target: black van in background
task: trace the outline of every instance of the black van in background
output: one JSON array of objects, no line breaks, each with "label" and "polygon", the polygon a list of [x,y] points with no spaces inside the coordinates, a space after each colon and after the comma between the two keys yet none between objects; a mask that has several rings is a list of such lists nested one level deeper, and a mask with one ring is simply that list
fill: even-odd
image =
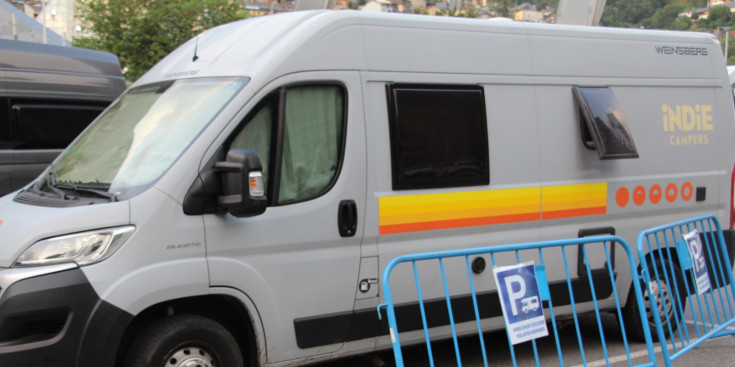
[{"label": "black van in background", "polygon": [[35,179],[52,160],[116,98],[125,90],[126,85],[121,72],[118,58],[110,53],[76,48],[0,39],[0,197],[15,190]]}]

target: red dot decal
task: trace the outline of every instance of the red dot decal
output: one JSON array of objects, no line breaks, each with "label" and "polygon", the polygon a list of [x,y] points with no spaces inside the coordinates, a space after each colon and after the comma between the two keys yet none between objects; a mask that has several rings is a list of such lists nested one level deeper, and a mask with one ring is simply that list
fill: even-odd
[{"label": "red dot decal", "polygon": [[657,184],[653,184],[655,185],[651,186],[649,194],[650,200],[653,204],[658,204],[660,201],[662,197],[662,191],[661,187]]},{"label": "red dot decal", "polygon": [[624,207],[627,205],[629,198],[629,193],[626,187],[620,187],[617,192],[616,195],[616,202],[619,207]]},{"label": "red dot decal", "polygon": [[642,205],[645,201],[646,197],[646,191],[644,187],[642,186],[636,186],[633,192],[633,202],[638,206]]},{"label": "red dot decal", "polygon": [[682,198],[684,201],[688,201],[692,198],[693,192],[693,187],[691,183],[692,182],[685,182],[682,186],[681,190],[681,194]]},{"label": "red dot decal", "polygon": [[677,197],[678,193],[678,191],[677,186],[673,183],[669,183],[671,184],[667,185],[665,194],[666,196],[666,200],[671,203],[675,201]]}]

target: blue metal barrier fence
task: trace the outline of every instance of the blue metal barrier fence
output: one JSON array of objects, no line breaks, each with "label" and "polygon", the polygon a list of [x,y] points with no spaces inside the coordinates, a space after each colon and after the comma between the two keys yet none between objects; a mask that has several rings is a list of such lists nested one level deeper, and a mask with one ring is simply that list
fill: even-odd
[{"label": "blue metal barrier fence", "polygon": [[637,247],[638,255],[641,260],[641,272],[645,279],[643,299],[649,301],[645,306],[649,323],[656,332],[666,366],[708,339],[735,334],[735,329],[730,328],[735,322],[735,285],[733,281],[732,256],[727,248],[720,224],[714,216],[702,216],[654,228],[640,233]]},{"label": "blue metal barrier fence", "polygon": [[[397,366],[405,366],[400,337],[407,337],[409,344],[424,343],[427,354],[421,364],[435,366],[435,356],[431,346],[435,339],[448,333],[427,317],[427,308],[431,308],[434,316],[439,308],[451,329],[451,339],[456,366],[462,366],[463,360],[458,337],[472,335],[478,337],[484,366],[498,365],[498,354],[505,351],[505,347],[494,347],[491,356],[486,349],[483,332],[489,329],[506,330],[508,360],[500,363],[517,366],[520,359],[532,354],[533,361],[523,361],[523,366],[532,363],[540,367],[539,347],[555,350],[559,366],[580,365],[587,366],[592,360],[603,361],[602,365],[610,366],[612,357],[608,351],[608,341],[612,338],[622,338],[624,349],[617,353],[623,355],[628,366],[656,366],[656,360],[650,331],[646,323],[641,329],[646,349],[637,351],[632,358],[620,296],[627,294],[630,283],[637,300],[643,299],[641,286],[645,281],[638,271],[633,249],[621,238],[616,236],[599,236],[565,240],[489,247],[401,256],[390,262],[383,274],[382,284],[386,303],[378,307],[386,309],[392,345]],[[402,319],[417,317],[407,313],[409,309],[419,311],[424,336],[403,325]],[[647,317],[642,302],[634,302],[630,311],[642,320]],[[490,274],[483,272],[484,266],[477,266],[477,258],[488,259],[493,268]],[[394,284],[399,289],[397,305],[391,287],[391,280],[395,270],[399,275]],[[406,287],[412,276],[415,287],[410,293]],[[523,317],[543,317],[530,324]],[[498,309],[499,302],[503,313],[488,310]],[[419,307],[404,307],[417,302]],[[524,353],[517,353],[517,348],[523,348]],[[396,309],[402,310],[398,319]],[[472,301],[458,302],[459,298]]]}]

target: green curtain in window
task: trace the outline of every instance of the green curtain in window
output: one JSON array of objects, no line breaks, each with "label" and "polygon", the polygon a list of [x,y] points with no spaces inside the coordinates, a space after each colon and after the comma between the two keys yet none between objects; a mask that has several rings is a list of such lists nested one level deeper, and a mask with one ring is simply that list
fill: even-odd
[{"label": "green curtain in window", "polygon": [[339,159],[344,107],[342,89],[337,86],[306,86],[288,89],[286,98],[284,141],[279,202],[284,202],[303,199],[319,194],[330,184],[336,172]]},{"label": "green curtain in window", "polygon": [[231,144],[231,148],[246,148],[255,151],[259,156],[263,170],[264,184],[268,187],[270,153],[271,149],[271,139],[273,119],[272,107],[271,104],[266,104],[259,109],[250,119],[245,127],[235,138]]}]

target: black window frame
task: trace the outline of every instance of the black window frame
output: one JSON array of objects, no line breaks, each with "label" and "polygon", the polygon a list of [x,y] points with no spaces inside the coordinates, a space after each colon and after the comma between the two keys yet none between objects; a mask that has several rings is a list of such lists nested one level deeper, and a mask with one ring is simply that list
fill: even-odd
[{"label": "black window frame", "polygon": [[[597,150],[600,159],[604,160],[615,159],[631,159],[640,158],[627,121],[621,110],[613,92],[609,86],[573,86],[573,93],[580,112],[580,118],[581,140],[585,147],[592,150]],[[594,110],[585,94],[586,90],[603,91],[608,93],[605,107],[611,108],[619,112],[614,121],[610,121],[608,117],[615,114],[606,113],[607,122],[600,118],[600,111]],[[615,121],[619,126],[615,134],[607,127]]]},{"label": "black window frame", "polygon": [[0,97],[0,150],[9,150],[13,148],[14,144],[12,133],[10,118],[9,98],[5,97]]},{"label": "black window frame", "polygon": [[[392,186],[393,190],[406,190],[463,187],[489,185],[490,181],[488,131],[484,89],[481,85],[410,84],[406,83],[387,83],[386,88],[388,102],[391,158]],[[457,135],[472,143],[462,145],[467,148],[467,156],[472,156],[476,160],[462,166],[463,162],[471,162],[466,160],[454,162],[453,166],[447,165],[439,165],[432,167],[427,167],[424,171],[430,174],[419,177],[422,173],[412,174],[406,174],[406,168],[407,155],[416,153],[409,152],[406,146],[409,141],[401,138],[402,124],[406,127],[411,122],[405,122],[406,116],[400,116],[405,109],[414,109],[418,106],[406,106],[404,102],[399,102],[404,92],[413,93],[443,93],[446,98],[451,93],[461,93],[473,97],[460,107],[450,103],[451,109],[445,113],[451,114],[460,111],[468,115],[467,121],[463,126],[471,130]],[[445,146],[450,146],[446,139],[451,138],[451,134],[444,134],[444,140]],[[443,130],[433,135],[433,138],[441,137],[441,132],[446,132],[451,130]],[[441,177],[442,170],[450,173]],[[434,121],[435,125],[442,127],[439,121]],[[422,168],[414,168],[413,171],[420,172]],[[429,101],[437,100],[437,97],[431,97]],[[424,107],[433,107],[430,102]],[[440,112],[433,116],[442,116]],[[453,176],[451,170],[455,170]]]},{"label": "black window frame", "polygon": [[[253,117],[264,107],[272,109],[274,120],[271,125],[271,145],[268,170],[270,175],[267,179],[266,195],[268,207],[274,207],[295,204],[312,200],[324,195],[334,187],[340,175],[344,165],[345,151],[348,123],[348,100],[349,96],[347,88],[343,83],[328,81],[316,81],[289,84],[278,87],[267,94],[251,109],[223,144],[224,151],[229,150],[236,137],[244,130]],[[283,157],[287,90],[294,88],[312,86],[332,86],[337,87],[341,90],[343,99],[342,122],[342,129],[339,144],[338,162],[334,176],[329,184],[325,186],[323,190],[314,195],[296,200],[280,201],[279,194],[281,182],[281,170]]]},{"label": "black window frame", "polygon": [[[11,149],[18,150],[56,150],[65,148],[85,129],[99,116],[110,103],[110,101],[89,101],[67,100],[39,99],[23,99],[9,98],[7,107],[9,120]],[[81,111],[93,112],[94,117],[86,121],[86,118],[75,126],[66,126],[56,131],[67,130],[65,134],[57,137],[57,141],[39,140],[33,140],[29,141],[23,140],[22,130],[28,128],[22,125],[28,122],[21,120],[21,114],[23,110],[40,111],[45,111],[44,113],[53,115],[53,112],[66,111],[76,112]],[[43,129],[47,122],[44,122],[35,128]],[[70,134],[68,130],[74,128]]]}]

